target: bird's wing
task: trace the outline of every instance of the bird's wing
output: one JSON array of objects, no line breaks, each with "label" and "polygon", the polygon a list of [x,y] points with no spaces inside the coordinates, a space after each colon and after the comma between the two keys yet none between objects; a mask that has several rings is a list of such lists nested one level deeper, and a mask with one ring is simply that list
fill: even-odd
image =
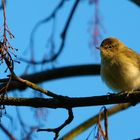
[{"label": "bird's wing", "polygon": [[[139,64],[139,68],[140,68],[140,54],[139,54],[133,50],[127,47],[125,47],[125,49],[123,51],[126,51],[124,52],[128,58],[130,58],[131,60],[133,60],[134,64],[136,65]],[[126,53],[127,52],[127,53]]]}]

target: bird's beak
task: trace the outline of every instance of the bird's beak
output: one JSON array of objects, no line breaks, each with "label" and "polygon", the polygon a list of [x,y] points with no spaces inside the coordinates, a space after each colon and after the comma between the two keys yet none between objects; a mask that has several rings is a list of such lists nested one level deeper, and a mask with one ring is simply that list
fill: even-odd
[{"label": "bird's beak", "polygon": [[100,45],[99,47],[96,47],[96,49],[100,50],[101,49]]}]

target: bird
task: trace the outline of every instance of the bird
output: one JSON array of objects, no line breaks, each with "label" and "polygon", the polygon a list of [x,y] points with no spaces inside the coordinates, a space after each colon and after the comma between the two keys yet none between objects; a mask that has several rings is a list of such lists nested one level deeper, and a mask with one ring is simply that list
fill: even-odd
[{"label": "bird", "polygon": [[136,52],[130,48],[129,48],[122,42],[118,39],[113,37],[111,37],[104,39],[101,43],[100,48],[99,46],[100,51],[101,61],[101,68],[100,72],[102,80],[106,83],[106,85],[114,91],[120,92],[127,91],[131,91],[135,90],[140,89],[140,55]]}]

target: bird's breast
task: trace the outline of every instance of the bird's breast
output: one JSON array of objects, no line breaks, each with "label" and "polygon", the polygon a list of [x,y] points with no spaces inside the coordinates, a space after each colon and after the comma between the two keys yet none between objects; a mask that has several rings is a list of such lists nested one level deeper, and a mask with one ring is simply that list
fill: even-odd
[{"label": "bird's breast", "polygon": [[140,72],[138,67],[132,63],[131,63],[128,61],[120,62],[122,61],[116,62],[118,61],[112,62],[114,61],[109,61],[111,62],[103,63],[101,65],[101,76],[102,78],[110,88],[111,88],[118,91],[129,90],[135,89],[140,87]]}]

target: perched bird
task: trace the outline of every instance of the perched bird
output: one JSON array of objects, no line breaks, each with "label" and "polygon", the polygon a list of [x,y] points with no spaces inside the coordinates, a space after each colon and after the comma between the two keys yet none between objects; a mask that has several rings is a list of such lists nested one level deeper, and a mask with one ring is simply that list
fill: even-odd
[{"label": "perched bird", "polygon": [[116,91],[130,91],[138,89],[140,89],[140,55],[131,49],[126,46],[119,40],[115,38],[110,37],[103,40],[100,46],[101,64],[101,76],[104,82],[111,88]]}]

